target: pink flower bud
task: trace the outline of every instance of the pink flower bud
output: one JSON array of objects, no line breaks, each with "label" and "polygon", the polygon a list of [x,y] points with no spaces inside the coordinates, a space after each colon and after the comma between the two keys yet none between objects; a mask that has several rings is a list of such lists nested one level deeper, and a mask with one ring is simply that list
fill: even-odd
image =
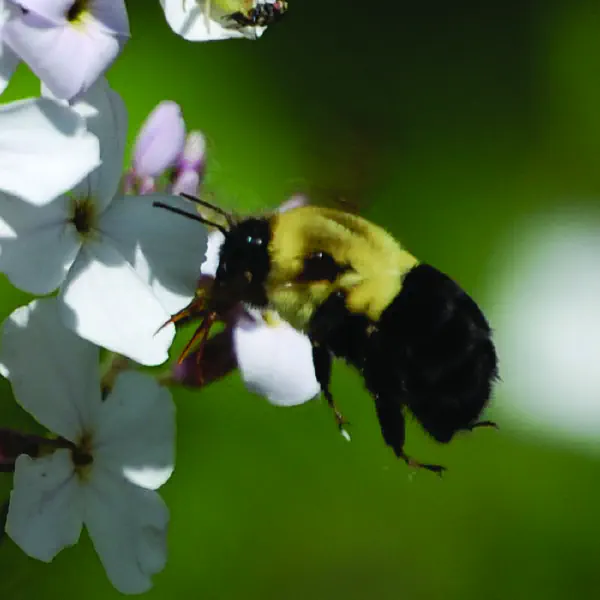
[{"label": "pink flower bud", "polygon": [[194,170],[198,172],[202,169],[205,160],[206,142],[204,135],[198,131],[191,131],[188,135],[186,139],[184,148],[178,162],[178,168],[181,170]]},{"label": "pink flower bud", "polygon": [[198,131],[191,131],[187,137],[184,149],[178,160],[173,178],[173,183],[171,192],[174,194],[186,193],[192,195],[198,195],[200,191],[200,186],[204,175],[206,143],[205,137]]},{"label": "pink flower bud", "polygon": [[142,126],[136,140],[134,150],[133,169],[137,177],[141,178],[148,177],[156,177],[160,175],[167,169],[175,164],[184,148],[185,140],[185,126],[180,107],[173,101],[163,101],[152,111]]}]

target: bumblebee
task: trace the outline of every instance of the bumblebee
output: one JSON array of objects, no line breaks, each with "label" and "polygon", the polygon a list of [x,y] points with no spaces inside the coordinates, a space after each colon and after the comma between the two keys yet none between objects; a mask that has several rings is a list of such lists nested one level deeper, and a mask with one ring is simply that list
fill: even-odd
[{"label": "bumblebee", "polygon": [[238,11],[225,15],[222,19],[233,22],[240,27],[266,27],[279,21],[288,10],[288,3],[284,0],[277,0],[274,2],[260,2],[248,10],[244,11]]},{"label": "bumblebee", "polygon": [[[170,323],[196,316],[203,321],[183,354],[199,339],[205,340],[212,323],[239,301],[264,310],[273,310],[311,340],[316,377],[341,429],[346,422],[335,403],[330,387],[332,357],[341,358],[359,371],[373,400],[384,440],[405,463],[441,474],[445,467],[416,461],[405,453],[405,417],[409,411],[432,438],[441,443],[449,443],[457,432],[496,424],[478,419],[488,403],[497,375],[497,356],[489,324],[475,301],[452,279],[429,264],[419,262],[384,229],[356,215],[330,208],[303,206],[266,216],[237,219],[216,208],[227,221],[227,226],[216,225],[225,234],[213,287],[172,318]],[[206,223],[206,219],[159,203],[158,205]],[[186,195],[188,199],[206,206],[206,202]]]}]

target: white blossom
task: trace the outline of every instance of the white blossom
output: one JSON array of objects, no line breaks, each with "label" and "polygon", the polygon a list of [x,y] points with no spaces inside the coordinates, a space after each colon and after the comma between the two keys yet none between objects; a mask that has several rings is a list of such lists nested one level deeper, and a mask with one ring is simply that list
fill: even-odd
[{"label": "white blossom", "polygon": [[17,6],[6,0],[0,0],[0,94],[6,89],[11,77],[19,62],[19,58],[4,41],[3,30],[5,24],[12,14],[20,12]]},{"label": "white blossom", "polygon": [[[160,0],[167,21],[172,30],[185,39],[191,41],[212,41],[236,38],[258,39],[265,31],[267,27],[247,27],[237,28],[234,23],[228,24],[224,18],[228,15],[238,11],[242,11],[249,4],[240,0]],[[251,6],[256,3],[252,2]]]},{"label": "white blossom", "polygon": [[70,99],[86,91],[104,73],[117,57],[130,35],[128,19],[124,0],[19,0],[18,4],[25,10],[12,14],[1,32],[4,41],[31,69],[58,98]]},{"label": "white blossom", "polygon": [[23,454],[17,459],[6,527],[7,534],[31,557],[48,563],[64,548],[76,544],[84,524],[112,584],[122,593],[139,593],[151,588],[151,576],[163,569],[166,561],[166,533],[169,517],[167,507],[155,490],[168,480],[174,468],[175,409],[169,392],[148,375],[132,372],[120,373],[105,401],[101,399],[98,348],[77,336],[60,323],[58,300],[52,298],[35,301],[14,311],[3,324],[0,357],[0,370],[10,381],[17,401],[44,426],[64,440],[65,447],[35,459]]},{"label": "white blossom", "polygon": [[34,205],[43,205],[78,183],[101,163],[98,138],[87,130],[85,119],[71,108],[49,98],[36,98],[0,105],[0,194],[16,197]]},{"label": "white blossom", "polygon": [[155,365],[165,361],[174,335],[172,324],[157,332],[160,326],[192,300],[206,244],[206,232],[200,224],[152,206],[153,199],[173,204],[181,200],[174,197],[142,196],[123,196],[119,189],[126,137],[126,111],[121,99],[102,79],[73,108],[86,118],[87,127],[99,137],[102,164],[67,194],[59,195],[42,207],[29,205],[8,195],[0,195],[0,271],[4,272],[15,286],[34,294],[47,294],[58,288],[60,312],[63,322],[84,338],[108,349],[125,355],[142,364]]}]

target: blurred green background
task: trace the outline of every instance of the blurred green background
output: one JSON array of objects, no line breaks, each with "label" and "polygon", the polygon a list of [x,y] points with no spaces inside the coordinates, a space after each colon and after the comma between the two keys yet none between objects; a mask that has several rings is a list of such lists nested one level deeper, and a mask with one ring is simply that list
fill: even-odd
[{"label": "blurred green background", "polygon": [[[157,0],[129,1],[133,38],[109,74],[111,85],[122,94],[130,113],[129,141],[152,107],[165,98],[181,104],[188,127],[202,130],[210,141],[207,185],[223,205],[244,211],[274,207],[294,191],[312,186],[348,196],[362,205],[362,214],[392,230],[414,254],[455,277],[492,315],[496,306],[491,288],[499,245],[521,218],[577,199],[583,208],[596,209],[600,195],[600,11],[597,0],[374,2],[341,0],[290,0],[289,15],[258,42],[234,41],[197,44],[182,40],[169,29]],[[500,422],[501,431],[483,430],[460,437],[447,447],[434,444],[414,425],[408,432],[407,451],[418,458],[450,467],[443,480],[423,471],[413,475],[382,443],[371,402],[356,375],[343,365],[335,366],[333,390],[353,427],[350,445],[338,435],[326,403],[318,401],[290,409],[276,408],[245,390],[236,374],[200,392],[178,391],[178,461],[174,476],[161,491],[171,510],[168,565],[147,598],[262,599],[530,599],[597,598],[600,587],[599,461],[539,434],[534,424],[513,425],[505,413],[501,386],[487,415]],[[26,600],[39,596],[87,600],[116,598],[86,536],[76,548],[63,551],[51,566],[30,560],[7,538],[0,545],[0,599]],[[13,404],[7,382],[1,381],[0,424],[31,428],[31,420]],[[22,66],[2,100],[38,94],[38,83]],[[0,311],[2,319],[28,298],[2,279]],[[0,490],[8,494],[10,479],[3,475]],[[174,355],[185,340],[178,337]]]}]

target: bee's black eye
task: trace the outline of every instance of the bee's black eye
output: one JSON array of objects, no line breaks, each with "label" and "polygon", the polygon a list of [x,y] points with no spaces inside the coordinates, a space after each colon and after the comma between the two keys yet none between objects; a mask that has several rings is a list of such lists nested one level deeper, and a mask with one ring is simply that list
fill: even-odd
[{"label": "bee's black eye", "polygon": [[253,245],[260,246],[263,244],[263,240],[261,237],[257,237],[249,235],[246,239],[246,242]]},{"label": "bee's black eye", "polygon": [[314,281],[335,281],[339,274],[348,268],[338,264],[330,254],[322,251],[317,251],[305,257],[304,262],[303,269],[298,279],[305,282]]}]

